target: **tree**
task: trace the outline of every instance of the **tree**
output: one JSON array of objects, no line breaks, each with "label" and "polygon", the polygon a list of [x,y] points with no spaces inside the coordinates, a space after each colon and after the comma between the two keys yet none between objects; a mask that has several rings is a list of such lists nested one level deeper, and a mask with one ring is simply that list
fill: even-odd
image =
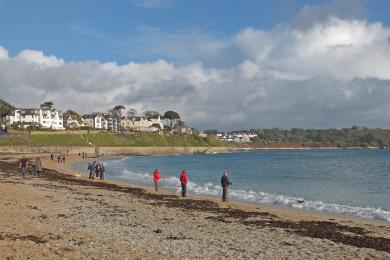
[{"label": "tree", "polygon": [[135,109],[128,109],[127,114],[128,117],[135,117],[137,114],[137,110]]},{"label": "tree", "polygon": [[148,110],[144,112],[144,116],[147,117],[158,117],[160,115],[159,112],[150,110]]},{"label": "tree", "polygon": [[81,116],[75,111],[70,109],[69,109],[64,113],[70,116],[74,116],[78,118]]},{"label": "tree", "polygon": [[114,116],[121,117],[123,116],[125,108],[123,105],[116,105],[114,108],[109,110],[109,112],[113,114]]},{"label": "tree", "polygon": [[54,108],[54,103],[51,101],[47,101],[40,105],[41,109],[50,110]]},{"label": "tree", "polygon": [[180,119],[180,115],[177,112],[173,111],[166,111],[164,114],[164,118],[168,120],[170,125],[170,129],[173,129],[177,123]]},{"label": "tree", "polygon": [[122,105],[118,105],[114,107],[114,110],[120,110],[118,111],[123,110],[126,108]]}]

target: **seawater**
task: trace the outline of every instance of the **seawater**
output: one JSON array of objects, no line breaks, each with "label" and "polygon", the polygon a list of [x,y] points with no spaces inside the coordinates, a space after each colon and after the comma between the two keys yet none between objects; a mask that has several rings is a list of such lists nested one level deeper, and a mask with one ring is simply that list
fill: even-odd
[{"label": "seawater", "polygon": [[349,215],[390,221],[390,150],[373,150],[369,149],[343,150],[334,150],[272,150],[239,152],[216,154],[174,155],[166,156],[134,156],[105,161],[106,167],[106,178],[118,179],[127,182],[153,186],[152,175],[154,169],[158,168],[161,175],[166,177],[161,180],[161,187],[173,190],[180,188],[179,176],[182,169],[186,170],[189,176],[188,193],[221,196],[220,179],[224,170],[229,171],[229,177],[233,184],[230,188],[230,199],[239,200],[264,204],[268,204],[333,213]]}]

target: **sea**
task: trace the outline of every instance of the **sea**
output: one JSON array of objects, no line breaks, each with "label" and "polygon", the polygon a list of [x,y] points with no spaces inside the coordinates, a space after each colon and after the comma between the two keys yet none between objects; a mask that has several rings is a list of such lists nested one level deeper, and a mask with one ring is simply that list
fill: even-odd
[{"label": "sea", "polygon": [[189,180],[187,188],[190,194],[213,196],[220,196],[222,191],[220,184],[220,179],[224,171],[229,172],[229,179],[233,184],[229,190],[230,200],[240,201],[299,209],[354,216],[379,220],[390,221],[390,150],[370,149],[316,149],[312,150],[262,150],[240,151],[227,153],[153,156],[131,156],[118,159],[104,161],[106,170],[105,179],[114,179],[153,187],[153,171],[158,168],[162,177],[160,184],[162,188],[175,191],[180,187],[179,176],[182,170],[186,170]]}]

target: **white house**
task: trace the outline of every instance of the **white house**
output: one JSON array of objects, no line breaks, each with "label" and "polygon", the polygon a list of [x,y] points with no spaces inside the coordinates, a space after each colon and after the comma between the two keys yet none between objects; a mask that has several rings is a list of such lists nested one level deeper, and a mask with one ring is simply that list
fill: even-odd
[{"label": "white house", "polygon": [[50,109],[39,109],[40,124],[45,128],[59,129],[63,130],[64,129],[63,124],[63,116],[62,112],[54,110],[54,109],[48,110]]},{"label": "white house", "polygon": [[143,117],[123,117],[121,121],[121,126],[125,129],[138,131],[145,132],[154,132],[163,129],[163,124],[162,124],[160,116],[156,116],[158,117],[147,117],[149,118]]},{"label": "white house", "polygon": [[115,132],[119,130],[119,121],[120,121],[119,117],[116,117],[116,116],[109,113],[105,113],[101,115],[104,117],[103,124],[103,128],[111,131],[115,131]]},{"label": "white house", "polygon": [[15,123],[21,123],[24,127],[41,125],[42,127],[60,130],[64,130],[63,123],[63,119],[62,112],[51,109],[38,109],[34,108],[28,109],[23,109],[19,108],[11,111],[8,117],[9,123],[11,125]]},{"label": "white house", "polygon": [[77,128],[83,126],[84,126],[80,119],[75,115],[71,115],[67,114],[69,115],[63,115],[63,126],[66,128]]}]

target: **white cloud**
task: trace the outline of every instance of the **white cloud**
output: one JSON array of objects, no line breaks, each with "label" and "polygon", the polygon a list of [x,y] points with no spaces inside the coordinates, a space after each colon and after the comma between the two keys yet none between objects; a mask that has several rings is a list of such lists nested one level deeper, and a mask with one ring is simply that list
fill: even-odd
[{"label": "white cloud", "polygon": [[[177,110],[191,126],[203,128],[219,128],[223,129],[263,127],[345,127],[356,123],[380,127],[390,127],[390,72],[390,47],[389,42],[390,30],[379,23],[372,23],[362,20],[332,18],[305,28],[278,27],[270,31],[247,28],[230,37],[221,37],[199,33],[195,34],[199,36],[189,48],[186,44],[190,38],[183,34],[167,35],[173,51],[177,48],[172,39],[179,39],[178,46],[183,45],[179,55],[183,55],[185,45],[189,59],[183,66],[163,60],[147,63],[130,62],[121,66],[113,62],[101,63],[97,61],[67,62],[54,56],[48,56],[39,51],[24,50],[14,57],[9,57],[6,49],[0,48],[0,64],[0,88],[3,98],[19,106],[36,106],[46,100],[53,100],[59,109],[71,108],[81,112],[104,111],[118,104],[142,110]],[[220,66],[228,55],[236,57],[229,61],[229,66]]]},{"label": "white cloud", "polygon": [[43,69],[53,67],[58,67],[64,64],[64,60],[51,55],[46,57],[42,51],[30,50],[27,49],[20,52],[17,57],[24,60],[25,61],[30,64],[34,64]]},{"label": "white cloud", "polygon": [[0,46],[0,60],[3,59],[8,59],[8,52],[4,47]]}]

